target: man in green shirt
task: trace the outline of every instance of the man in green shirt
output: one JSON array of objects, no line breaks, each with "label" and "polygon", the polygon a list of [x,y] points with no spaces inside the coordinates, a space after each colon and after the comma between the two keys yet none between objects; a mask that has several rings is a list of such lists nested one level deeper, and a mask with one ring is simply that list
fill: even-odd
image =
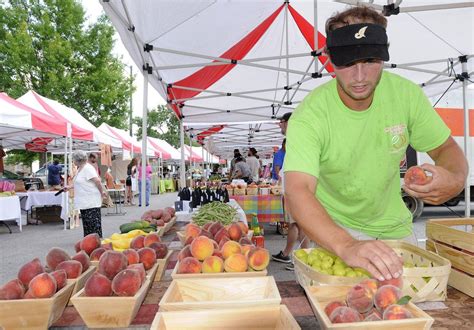
[{"label": "man in green shirt", "polygon": [[[432,204],[441,204],[461,192],[467,175],[467,162],[461,150],[450,135],[450,131],[431,106],[421,89],[415,84],[397,75],[383,71],[383,63],[389,59],[385,17],[366,7],[355,7],[331,17],[326,24],[327,41],[326,50],[333,65],[336,78],[312,91],[295,111],[289,123],[287,135],[287,152],[285,162],[285,197],[298,224],[310,239],[340,256],[347,264],[366,269],[379,279],[398,278],[402,273],[402,262],[393,250],[378,239],[402,239],[412,234],[412,218],[401,197],[399,171],[399,163],[403,159],[408,144],[418,151],[427,152],[434,161],[435,165],[423,164],[422,168],[433,176],[428,184],[404,186],[406,192]],[[356,240],[343,228],[365,234],[370,240]]]}]

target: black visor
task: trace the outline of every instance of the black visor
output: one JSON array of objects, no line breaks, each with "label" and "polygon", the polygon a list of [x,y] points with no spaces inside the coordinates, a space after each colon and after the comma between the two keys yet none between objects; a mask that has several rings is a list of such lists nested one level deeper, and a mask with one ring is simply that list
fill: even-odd
[{"label": "black visor", "polygon": [[385,28],[377,24],[365,23],[359,23],[341,27],[330,32],[327,37],[327,46],[332,63],[338,66],[344,66],[359,60],[370,59],[378,59],[384,61],[389,61],[388,44],[388,39]]}]

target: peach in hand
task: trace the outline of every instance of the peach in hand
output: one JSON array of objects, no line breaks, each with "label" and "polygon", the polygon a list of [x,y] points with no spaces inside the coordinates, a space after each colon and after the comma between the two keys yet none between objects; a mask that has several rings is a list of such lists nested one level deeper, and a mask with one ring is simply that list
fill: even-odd
[{"label": "peach in hand", "polygon": [[431,177],[427,176],[425,172],[422,167],[416,166],[412,166],[407,170],[405,174],[404,179],[405,184],[409,185],[411,184],[422,185],[426,184],[431,181]]}]

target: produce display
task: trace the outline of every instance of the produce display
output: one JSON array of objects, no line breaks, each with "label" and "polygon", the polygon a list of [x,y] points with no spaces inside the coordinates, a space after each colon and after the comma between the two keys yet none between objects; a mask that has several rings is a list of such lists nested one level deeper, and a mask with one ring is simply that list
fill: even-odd
[{"label": "produce display", "polygon": [[397,280],[397,286],[372,279],[366,279],[351,288],[347,294],[345,301],[334,301],[327,304],[324,310],[332,323],[344,323],[368,321],[396,320],[401,319],[408,319],[413,317],[412,313],[404,306],[409,302],[410,298],[409,296],[402,297],[401,287],[402,285],[401,280]]},{"label": "produce display", "polygon": [[[116,251],[123,251],[127,249],[132,248],[140,247],[140,242],[143,243],[141,247],[148,246],[143,244],[145,241],[150,242],[161,242],[161,238],[157,234],[153,232],[149,233],[144,231],[140,229],[135,229],[125,233],[121,234],[117,233],[112,234],[109,238],[102,240],[102,247],[107,244],[111,244],[111,248]],[[104,252],[100,250],[95,253],[99,254],[98,257]],[[96,255],[93,260],[98,260]]]},{"label": "produce display", "polygon": [[129,223],[125,223],[121,225],[120,226],[119,228],[121,233],[124,234],[134,230],[140,230],[147,233],[158,230],[157,229],[157,225],[144,220],[140,221],[137,221]]},{"label": "produce display", "polygon": [[219,202],[212,202],[202,206],[193,216],[193,222],[199,226],[203,226],[208,223],[215,222],[220,223],[224,225],[228,225],[232,223],[234,219],[237,214],[237,210],[233,207],[225,203]]},{"label": "produce display", "polygon": [[262,271],[268,266],[270,259],[270,255],[268,250],[253,246],[249,239],[245,236],[248,231],[247,226],[241,222],[233,223],[226,227],[221,222],[207,222],[202,228],[193,223],[187,225],[185,229],[185,235],[186,239],[185,246],[180,252],[178,256],[179,264],[177,274],[202,273],[238,272],[255,271]]},{"label": "produce display", "polygon": [[294,253],[296,258],[318,272],[324,274],[329,275],[349,277],[371,277],[370,273],[364,269],[360,268],[353,268],[347,265],[342,259],[326,250],[322,248],[313,248],[309,253],[303,249],[297,250]]}]

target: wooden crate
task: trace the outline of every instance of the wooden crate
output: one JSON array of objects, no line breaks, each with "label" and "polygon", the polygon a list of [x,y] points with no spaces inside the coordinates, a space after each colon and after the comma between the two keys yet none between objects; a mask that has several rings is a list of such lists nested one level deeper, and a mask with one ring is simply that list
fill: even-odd
[{"label": "wooden crate", "polygon": [[179,265],[179,260],[175,266],[171,274],[172,279],[182,279],[205,278],[222,278],[245,277],[254,277],[267,276],[267,269],[260,271],[235,272],[210,273],[205,273],[183,274],[178,274],[177,272]]},{"label": "wooden crate", "polygon": [[[75,279],[68,279],[67,281],[68,283],[72,283],[74,284],[74,288],[71,297],[74,295],[83,288],[86,282],[89,278],[95,272],[96,268],[95,266],[91,264],[89,268],[77,278]],[[73,306],[71,301],[69,300],[68,302],[68,306]]]},{"label": "wooden crate", "polygon": [[310,286],[305,288],[306,293],[314,313],[316,316],[322,329],[378,329],[388,329],[401,330],[408,329],[412,330],[419,329],[430,329],[430,328],[434,321],[430,316],[417,307],[417,306],[410,302],[405,306],[412,314],[415,318],[400,320],[391,320],[364,322],[344,323],[334,324],[330,321],[324,310],[327,304],[333,301],[344,301],[351,286]]},{"label": "wooden crate", "polygon": [[120,297],[116,296],[104,297],[86,297],[83,289],[71,298],[75,308],[85,323],[88,328],[107,328],[128,327],[136,315],[145,297],[150,286],[150,279],[146,278],[146,279],[139,291],[132,297]]},{"label": "wooden crate", "polygon": [[159,303],[160,310],[165,311],[174,311],[214,309],[227,308],[234,308],[273,305],[279,305],[281,302],[281,298],[273,276],[266,276],[264,277],[230,278],[221,278],[179,279],[172,282]]},{"label": "wooden crate", "polygon": [[74,283],[68,283],[51,298],[37,299],[3,300],[0,301],[0,329],[46,329],[60,318],[68,302],[74,288]]},{"label": "wooden crate", "polygon": [[282,187],[280,186],[273,186],[271,189],[271,193],[274,195],[281,195],[282,193]]},{"label": "wooden crate", "polygon": [[233,195],[238,196],[246,195],[246,188],[234,188],[234,192]]},{"label": "wooden crate", "polygon": [[301,329],[296,321],[285,305],[279,305],[277,306],[263,306],[234,309],[205,310],[193,311],[161,312],[157,313],[151,326],[151,330],[175,330],[188,329],[192,330],[225,329],[231,330],[232,329],[238,330],[243,329],[256,329],[269,330],[273,329],[280,330],[299,330]]},{"label": "wooden crate", "polygon": [[249,187],[251,188],[247,187],[246,192],[247,195],[258,195],[258,187],[253,187],[255,188]]},{"label": "wooden crate", "polygon": [[160,281],[168,263],[170,257],[173,252],[173,250],[168,250],[168,252],[164,259],[157,259],[155,264],[152,268],[147,271],[147,275],[150,279],[151,284],[154,282],[158,282]]},{"label": "wooden crate", "polygon": [[175,216],[167,223],[165,223],[164,229],[164,233],[166,233],[173,227],[176,222],[177,217]]},{"label": "wooden crate", "polygon": [[437,219],[429,220],[426,224],[426,234],[428,239],[426,243],[427,250],[431,251],[447,259],[451,262],[453,268],[450,275],[448,283],[451,286],[473,297],[474,297],[474,233],[473,229],[474,223],[474,218],[464,219],[455,218],[457,219]]}]

